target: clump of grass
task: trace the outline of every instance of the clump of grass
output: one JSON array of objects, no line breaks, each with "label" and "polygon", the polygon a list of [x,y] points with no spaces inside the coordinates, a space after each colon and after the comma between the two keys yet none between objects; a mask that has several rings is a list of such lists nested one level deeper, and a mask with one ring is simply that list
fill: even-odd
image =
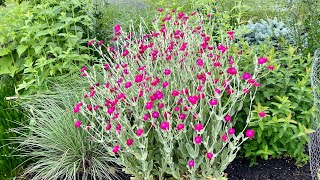
[{"label": "clump of grass", "polygon": [[92,141],[90,135],[85,131],[74,128],[74,119],[79,118],[72,112],[73,104],[80,99],[77,95],[80,90],[77,87],[77,81],[69,77],[69,81],[72,79],[73,84],[63,85],[54,85],[53,91],[45,94],[39,94],[26,97],[23,97],[23,107],[29,111],[28,117],[30,121],[30,125],[26,126],[23,130],[19,130],[22,136],[15,139],[20,142],[21,156],[26,157],[33,162],[25,170],[24,176],[28,176],[36,179],[118,179],[117,170],[113,163],[113,159],[108,154],[106,148],[101,145],[101,143],[96,143]]}]

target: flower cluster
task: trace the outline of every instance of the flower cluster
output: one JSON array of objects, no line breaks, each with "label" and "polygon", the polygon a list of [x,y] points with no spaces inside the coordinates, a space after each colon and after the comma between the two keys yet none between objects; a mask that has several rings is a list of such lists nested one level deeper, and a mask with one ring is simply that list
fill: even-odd
[{"label": "flower cluster", "polygon": [[[94,66],[94,72],[89,72],[85,66],[80,70],[82,75],[87,78],[91,85],[85,93],[83,102],[79,102],[74,109],[74,113],[79,113],[86,118],[91,127],[89,131],[98,141],[106,144],[110,149],[111,154],[120,156],[119,163],[125,167],[128,172],[133,174],[137,177],[150,177],[153,173],[163,178],[163,174],[169,174],[176,178],[184,175],[195,179],[201,168],[203,177],[220,177],[227,164],[233,160],[244,140],[254,138],[254,131],[248,128],[236,133],[234,126],[237,120],[236,113],[246,97],[253,99],[255,94],[256,88],[260,86],[259,79],[268,69],[263,65],[269,61],[265,56],[253,60],[254,67],[252,72],[245,72],[237,65],[242,58],[242,50],[233,41],[235,32],[231,31],[226,32],[225,42],[216,43],[209,28],[206,27],[201,16],[196,13],[190,15],[180,12],[173,11],[170,13],[162,14],[162,18],[154,20],[154,27],[155,31],[140,35],[135,32],[125,33],[119,24],[114,27],[114,46],[105,46],[102,41],[96,45],[93,40],[87,44],[93,47],[102,55],[101,66]],[[82,123],[77,120],[75,126],[80,127]],[[155,169],[164,169],[160,172],[154,173]],[[247,122],[251,121],[249,113]],[[161,157],[153,155],[158,153]],[[164,13],[162,9],[158,12]],[[246,105],[251,107],[251,103]]]}]

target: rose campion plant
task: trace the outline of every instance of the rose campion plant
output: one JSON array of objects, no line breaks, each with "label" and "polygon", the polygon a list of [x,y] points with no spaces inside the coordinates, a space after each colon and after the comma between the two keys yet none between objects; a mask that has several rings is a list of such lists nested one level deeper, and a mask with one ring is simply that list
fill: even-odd
[{"label": "rose campion plant", "polygon": [[[233,161],[243,142],[254,137],[254,131],[245,127],[242,131],[236,132],[234,127],[237,121],[237,112],[244,106],[251,107],[256,91],[259,86],[259,79],[268,73],[268,59],[260,54],[248,64],[253,64],[250,73],[237,65],[245,55],[239,45],[233,42],[234,33],[227,30],[219,43],[213,41],[212,32],[204,26],[204,18],[209,17],[194,13],[190,16],[181,12],[172,11],[157,18],[153,22],[155,31],[149,32],[142,27],[138,32],[125,33],[118,24],[114,28],[114,46],[107,47],[103,44],[91,44],[101,55],[100,63],[95,64],[92,68],[81,68],[81,75],[90,82],[91,86],[86,89],[83,101],[75,105],[74,112],[86,118],[86,122],[75,121],[76,128],[90,126],[89,132],[95,140],[102,143],[109,151],[111,156],[116,156],[118,164],[124,167],[125,171],[138,179],[164,179],[170,177],[177,179],[221,178],[228,164]],[[245,97],[250,98],[251,104],[243,104]],[[251,112],[245,122],[250,123]]]}]

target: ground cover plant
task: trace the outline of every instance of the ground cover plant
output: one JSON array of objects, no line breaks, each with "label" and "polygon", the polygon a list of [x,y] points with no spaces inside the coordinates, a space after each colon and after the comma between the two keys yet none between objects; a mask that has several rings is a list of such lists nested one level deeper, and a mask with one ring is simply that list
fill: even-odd
[{"label": "ground cover plant", "polygon": [[[90,87],[84,95],[84,100],[76,104],[73,111],[83,118],[75,121],[76,128],[90,126],[89,132],[98,142],[103,143],[111,156],[116,156],[120,165],[124,166],[124,171],[139,179],[163,179],[167,177],[172,177],[176,179],[221,178],[226,167],[236,156],[241,144],[246,140],[254,137],[254,131],[246,127],[236,132],[234,128],[237,121],[237,112],[242,108],[244,99],[247,95],[252,102],[244,105],[251,107],[257,87],[261,85],[258,80],[270,71],[265,64],[269,60],[260,53],[252,60],[252,68],[250,72],[244,72],[243,67],[238,65],[242,58],[242,49],[234,42],[234,31],[225,31],[218,45],[211,39],[212,29],[206,27],[203,20],[210,21],[210,16],[204,16],[195,12],[190,15],[180,12],[173,11],[166,14],[164,18],[154,20],[154,33],[141,28],[137,33],[133,32],[125,33],[119,24],[114,27],[115,47],[105,47],[101,41],[97,42],[93,40],[89,42],[101,55],[100,63],[91,70],[84,66],[81,70],[82,76],[90,81]],[[251,111],[246,120],[247,124],[251,121]],[[110,56],[106,56],[105,49],[107,49]],[[163,13],[163,9],[159,9],[159,13]]]}]

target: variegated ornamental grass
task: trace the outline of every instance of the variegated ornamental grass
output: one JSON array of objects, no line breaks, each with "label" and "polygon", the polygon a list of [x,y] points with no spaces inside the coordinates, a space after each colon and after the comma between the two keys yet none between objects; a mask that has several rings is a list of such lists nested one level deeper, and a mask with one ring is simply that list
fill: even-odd
[{"label": "variegated ornamental grass", "polygon": [[[92,86],[86,88],[83,100],[74,106],[74,112],[85,118],[85,121],[75,120],[75,128],[82,127],[92,135],[95,140],[102,143],[108,150],[110,156],[116,156],[120,165],[124,166],[125,171],[139,179],[163,179],[169,177],[178,179],[221,178],[226,167],[236,156],[241,144],[249,138],[254,138],[254,131],[245,127],[241,132],[235,132],[234,128],[237,121],[237,113],[244,106],[251,108],[256,91],[259,86],[259,79],[267,74],[272,66],[267,67],[268,59],[259,54],[248,63],[241,63],[251,67],[249,72],[244,72],[245,67],[239,66],[239,62],[247,58],[240,45],[234,42],[234,32],[230,30],[220,37],[214,37],[212,30],[205,25],[210,22],[211,16],[194,13],[188,15],[184,13],[173,11],[164,15],[163,9],[158,9],[162,18],[156,18],[153,22],[155,30],[151,32],[142,27],[138,30],[127,33],[122,30],[120,25],[114,26],[114,46],[105,46],[102,41],[96,42],[92,40],[88,44],[96,49],[101,55],[100,63],[96,64],[91,68],[83,67],[81,71],[83,78],[89,81]],[[250,98],[250,104],[243,104],[245,98]],[[251,115],[250,112],[245,123],[250,123]],[[215,40],[221,38],[221,43]]]}]

